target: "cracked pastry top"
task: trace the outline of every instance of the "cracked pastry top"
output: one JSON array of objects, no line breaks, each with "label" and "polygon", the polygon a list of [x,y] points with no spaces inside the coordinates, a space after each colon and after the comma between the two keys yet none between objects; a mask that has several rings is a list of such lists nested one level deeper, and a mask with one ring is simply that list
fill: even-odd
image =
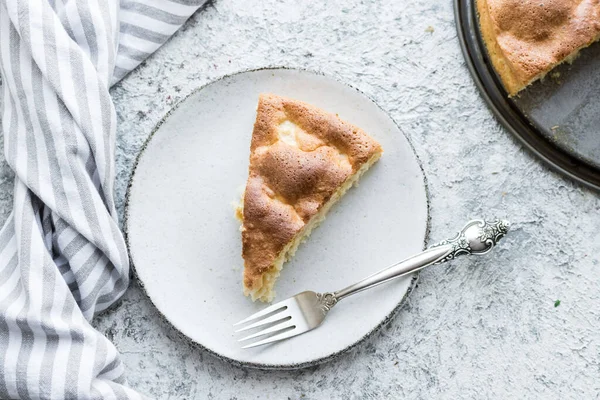
[{"label": "cracked pastry top", "polygon": [[260,94],[250,149],[249,174],[243,200],[243,207],[236,212],[242,220],[242,255],[245,263],[243,280],[244,292],[255,300],[270,301],[274,296],[273,286],[284,262],[294,254],[297,247],[324,218],[327,211],[381,155],[383,148],[363,131],[331,114],[306,103],[269,94]]},{"label": "cracked pastry top", "polygon": [[481,33],[494,68],[500,77],[509,95],[513,96],[533,82],[544,77],[551,69],[564,62],[572,62],[580,50],[600,39],[600,0],[476,0]]}]

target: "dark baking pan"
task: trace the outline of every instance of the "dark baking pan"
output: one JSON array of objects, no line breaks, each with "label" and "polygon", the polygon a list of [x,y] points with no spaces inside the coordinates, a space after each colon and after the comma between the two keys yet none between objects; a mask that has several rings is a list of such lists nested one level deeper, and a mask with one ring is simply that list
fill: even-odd
[{"label": "dark baking pan", "polygon": [[600,44],[595,44],[583,50],[578,58],[571,64],[566,63],[553,70],[544,80],[536,82],[520,93],[517,97],[509,98],[492,66],[481,38],[474,0],[454,0],[458,36],[467,65],[482,96],[501,124],[533,153],[554,169],[589,187],[600,190]]}]

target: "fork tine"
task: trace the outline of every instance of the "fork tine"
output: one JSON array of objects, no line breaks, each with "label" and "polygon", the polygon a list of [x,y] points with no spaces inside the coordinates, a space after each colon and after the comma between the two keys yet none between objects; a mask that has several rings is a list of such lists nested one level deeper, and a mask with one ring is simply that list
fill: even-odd
[{"label": "fork tine", "polygon": [[237,333],[256,328],[275,322],[281,321],[282,319],[291,318],[291,316],[283,311],[280,312],[267,318],[260,320],[259,321],[239,329],[234,332]]},{"label": "fork tine", "polygon": [[244,349],[262,345],[289,338],[305,332],[305,330],[301,330],[297,328],[295,328],[277,335],[270,337],[266,339],[255,342],[242,347]]},{"label": "fork tine", "polygon": [[282,301],[268,307],[238,322],[233,325],[234,326],[240,325],[251,321],[257,318],[261,317],[278,310],[286,307],[289,300]]},{"label": "fork tine", "polygon": [[295,327],[295,323],[291,320],[287,320],[274,326],[260,331],[251,335],[250,335],[238,340],[238,342],[246,341],[247,340],[268,334],[273,333],[275,333],[281,330],[292,327]]}]

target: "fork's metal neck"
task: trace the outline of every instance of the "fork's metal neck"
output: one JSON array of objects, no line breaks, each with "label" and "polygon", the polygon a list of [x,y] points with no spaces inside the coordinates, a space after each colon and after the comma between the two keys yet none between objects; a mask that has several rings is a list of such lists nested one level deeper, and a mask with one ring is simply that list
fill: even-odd
[{"label": "fork's metal neck", "polygon": [[317,300],[322,313],[325,315],[336,305],[339,300],[335,293],[317,293]]},{"label": "fork's metal neck", "polygon": [[407,259],[379,272],[372,275],[359,282],[338,291],[333,294],[337,301],[356,293],[384,283],[392,279],[417,271],[442,259],[450,253],[452,249],[450,244],[445,245],[429,249],[417,255]]}]

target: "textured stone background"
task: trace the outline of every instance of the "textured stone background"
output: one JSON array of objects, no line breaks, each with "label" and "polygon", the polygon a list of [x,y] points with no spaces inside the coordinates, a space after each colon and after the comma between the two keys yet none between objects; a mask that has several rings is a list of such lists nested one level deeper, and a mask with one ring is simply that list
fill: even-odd
[{"label": "textured stone background", "polygon": [[[198,13],[160,50],[112,90],[119,118],[116,198],[122,216],[126,187],[135,157],[155,124],[175,103],[195,88],[227,73],[270,65],[316,69],[351,83],[376,100],[394,118],[413,141],[428,177],[431,200],[431,240],[443,239],[473,216],[503,216],[513,221],[513,231],[500,248],[487,258],[465,259],[422,271],[418,286],[394,321],[353,351],[332,363],[294,372],[264,372],[234,367],[186,344],[164,321],[134,283],[119,306],[95,321],[96,326],[116,343],[129,370],[129,383],[135,388],[158,399],[210,399],[519,398],[600,398],[600,272],[598,262],[600,250],[600,200],[598,195],[551,172],[534,159],[498,125],[480,98],[464,64],[456,36],[451,1],[336,0],[332,1],[218,0]],[[0,216],[3,221],[11,210],[12,175],[2,157],[0,165]],[[556,298],[563,303],[554,308]]]}]

